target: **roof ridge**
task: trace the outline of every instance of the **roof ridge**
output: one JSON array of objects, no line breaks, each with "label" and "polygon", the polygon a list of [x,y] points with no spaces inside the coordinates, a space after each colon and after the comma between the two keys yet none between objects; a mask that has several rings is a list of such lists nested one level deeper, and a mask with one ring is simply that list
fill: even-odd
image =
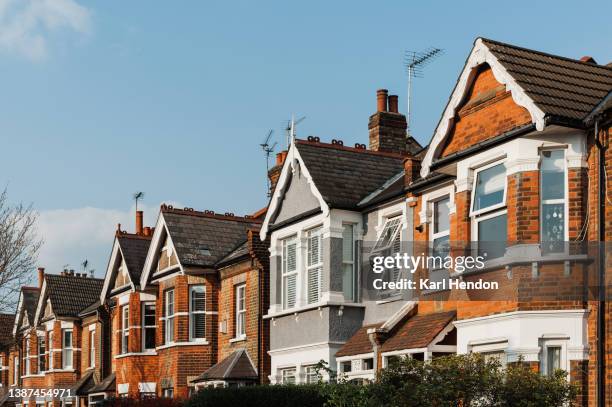
[{"label": "roof ridge", "polygon": [[148,240],[152,240],[152,235],[148,236],[131,233],[123,231],[116,231],[115,235],[117,236],[115,237],[123,237],[133,239]]},{"label": "roof ridge", "polygon": [[371,150],[364,148],[358,148],[346,146],[342,144],[325,143],[318,141],[313,141],[301,139],[296,139],[296,144],[301,144],[333,149],[353,152],[369,154],[388,157],[393,158],[404,159],[410,155],[404,155],[397,153],[378,151]]},{"label": "roof ridge", "polygon": [[31,290],[40,291],[40,288],[39,287],[29,286],[24,286],[20,288],[23,290]]},{"label": "roof ridge", "polygon": [[205,217],[213,219],[234,221],[252,223],[261,223],[262,220],[249,216],[251,215],[237,216],[230,212],[227,212],[224,214],[217,213],[211,210],[199,211],[195,210],[192,208],[186,207],[182,209],[178,208],[175,208],[171,205],[162,204],[160,208],[161,211],[167,213],[172,213],[182,215],[192,216]]},{"label": "roof ridge", "polygon": [[579,59],[576,59],[559,55],[553,54],[546,52],[516,45],[484,37],[479,37],[476,39],[480,39],[484,41],[524,51],[535,53],[541,55],[564,60],[570,62],[576,63],[581,65],[586,66],[603,68],[612,72],[612,67],[611,67],[597,63],[593,64],[584,62]]},{"label": "roof ridge", "polygon": [[83,277],[79,277],[75,275],[70,275],[54,274],[48,273],[50,274],[45,274],[45,278],[49,277],[56,278],[68,278],[79,279],[79,281],[96,281],[94,280],[104,281],[104,279],[103,278],[91,277],[87,276]]}]

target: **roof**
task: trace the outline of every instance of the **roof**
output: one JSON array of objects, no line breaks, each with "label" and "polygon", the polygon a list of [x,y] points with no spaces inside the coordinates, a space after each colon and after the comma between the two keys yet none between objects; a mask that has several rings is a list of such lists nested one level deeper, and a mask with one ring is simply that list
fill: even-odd
[{"label": "roof", "polygon": [[583,120],[600,102],[612,89],[612,67],[594,64],[532,50],[488,39],[482,38],[483,42],[532,100],[546,115],[559,117],[572,120]]},{"label": "roof", "polygon": [[63,275],[45,274],[46,292],[46,296],[51,301],[51,305],[54,313],[57,317],[77,317],[80,312],[99,299],[104,280],[95,278],[75,276],[76,275]]},{"label": "roof", "polygon": [[345,147],[339,144],[330,144],[313,141],[296,140],[296,147],[302,159],[318,190],[327,204],[331,207],[347,209],[354,209],[358,203],[403,169],[403,155],[379,152],[358,148]]},{"label": "roof", "polygon": [[115,373],[112,373],[104,378],[104,379],[89,389],[89,394],[108,392],[115,392],[116,384],[116,378]]},{"label": "roof", "polygon": [[40,293],[40,289],[36,287],[22,287],[23,301],[23,307],[27,315],[30,324],[34,323],[34,322],[38,300]]},{"label": "roof", "polygon": [[404,176],[405,172],[403,170],[395,175],[384,183],[375,191],[359,202],[359,207],[365,207],[389,200],[389,199],[394,198],[400,195],[404,197],[404,191],[405,183]]},{"label": "roof", "polygon": [[88,306],[81,311],[79,312],[79,316],[85,316],[93,313],[97,311],[101,304],[100,300],[98,299],[93,303]]},{"label": "roof", "polygon": [[246,240],[240,244],[233,250],[227,255],[221,259],[218,263],[219,265],[230,263],[235,260],[239,259],[249,254],[248,242]]},{"label": "roof", "polygon": [[339,350],[336,354],[336,357],[349,356],[368,353],[373,352],[373,349],[367,333],[368,329],[375,328],[379,328],[383,325],[382,321],[381,323],[366,325],[360,328]]},{"label": "roof", "polygon": [[422,315],[418,314],[406,320],[383,344],[381,348],[382,353],[397,350],[423,348],[428,346],[436,337],[456,316],[456,311],[444,312],[426,314]]},{"label": "roof", "polygon": [[15,319],[15,314],[10,314],[0,313],[0,346],[4,346],[10,344],[13,339],[13,334],[12,332]]},{"label": "roof", "polygon": [[245,238],[248,228],[259,227],[260,221],[249,217],[239,217],[231,215],[220,215],[190,210],[175,209],[162,206],[162,211],[164,219],[180,263],[184,265],[207,267],[213,266],[241,243]]},{"label": "roof", "polygon": [[71,393],[75,394],[79,396],[87,395],[90,391],[95,385],[95,380],[94,371],[90,370],[89,372],[84,373],[81,377],[75,384],[71,386]]},{"label": "roof", "polygon": [[131,281],[138,285],[151,241],[151,237],[135,235],[135,234],[121,233],[117,235],[117,240],[123,254],[123,258],[126,264]]},{"label": "roof", "polygon": [[254,367],[245,349],[239,349],[218,363],[214,365],[193,381],[198,382],[210,380],[257,380],[258,376]]}]

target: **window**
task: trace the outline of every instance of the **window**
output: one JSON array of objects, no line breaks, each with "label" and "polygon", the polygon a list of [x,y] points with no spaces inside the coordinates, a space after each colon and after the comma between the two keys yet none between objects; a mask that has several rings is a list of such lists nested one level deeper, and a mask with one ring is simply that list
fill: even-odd
[{"label": "window", "polygon": [[363,370],[372,370],[374,367],[373,358],[369,358],[367,359],[363,359]]},{"label": "window", "polygon": [[350,361],[346,361],[341,363],[340,368],[342,373],[348,373],[352,371],[352,362]]},{"label": "window", "polygon": [[30,339],[26,337],[25,348],[24,364],[25,368],[25,375],[30,375],[31,371],[30,354]]},{"label": "window", "polygon": [[19,361],[19,357],[17,356],[15,356],[13,362],[14,363],[13,370],[13,384],[15,385],[19,383],[20,371]]},{"label": "window", "polygon": [[190,339],[205,339],[205,319],[206,315],[205,312],[206,308],[205,287],[204,285],[197,285],[193,286],[190,286]]},{"label": "window", "polygon": [[162,396],[165,398],[173,398],[173,393],[174,395],[173,388],[165,388],[167,389],[163,389]]},{"label": "window", "polygon": [[481,354],[483,355],[485,362],[494,361],[495,361],[499,364],[501,369],[505,371],[507,364],[507,357],[505,351],[501,350],[497,351],[483,352]]},{"label": "window", "polygon": [[43,336],[39,336],[38,339],[38,372],[41,373],[45,371],[46,371],[46,354],[45,356],[46,350],[45,337]]},{"label": "window", "polygon": [[540,368],[543,375],[551,376],[558,370],[569,370],[566,362],[567,358],[565,352],[567,344],[562,340],[546,340],[541,343],[542,347]]},{"label": "window", "polygon": [[62,353],[63,369],[71,369],[73,366],[73,331],[70,329],[66,329],[62,331],[63,340]]},{"label": "window", "polygon": [[155,315],[155,303],[143,303],[143,312],[142,310],[143,317],[142,321],[143,325],[142,329],[143,333],[143,350],[148,350],[155,349],[156,324]]},{"label": "window", "polygon": [[473,219],[473,232],[478,244],[478,255],[490,260],[504,255],[507,238],[507,212],[505,208],[507,184],[505,165],[501,163],[495,163],[476,170],[473,188],[472,198],[471,215]]},{"label": "window", "polygon": [[295,236],[282,241],[282,266],[283,286],[282,291],[283,309],[294,308],[296,304],[297,288],[297,240]]},{"label": "window", "polygon": [[90,330],[89,333],[89,367],[95,367],[96,352],[95,347],[95,330]]},{"label": "window", "polygon": [[296,369],[294,368],[286,368],[281,370],[281,380],[282,384],[295,384],[296,382]]},{"label": "window", "polygon": [[561,369],[561,346],[548,346],[547,349],[547,374],[551,377],[555,371]]},{"label": "window", "polygon": [[322,227],[318,227],[307,232],[307,300],[309,304],[318,302],[320,298],[322,265]]},{"label": "window", "polygon": [[433,202],[432,237],[432,256],[437,259],[433,263],[434,269],[440,269],[445,257],[449,255],[450,249],[449,245],[450,227],[450,199],[448,196]]},{"label": "window", "polygon": [[53,370],[54,368],[54,356],[53,343],[54,345],[53,338],[53,331],[49,331],[48,341],[49,355],[49,370]]},{"label": "window", "polygon": [[540,190],[541,194],[541,226],[542,240],[548,242],[561,242],[565,240],[566,228],[565,212],[566,206],[566,174],[565,155],[564,150],[545,150],[541,152],[541,159],[540,180],[541,186]]},{"label": "window", "polygon": [[304,375],[306,384],[313,384],[318,382],[318,376],[317,369],[316,365],[308,365],[310,366],[305,366],[304,371]]},{"label": "window", "polygon": [[174,290],[170,289],[165,292],[165,319],[164,328],[165,326],[164,335],[165,343],[168,344],[174,342],[174,320],[175,316],[174,297]]},{"label": "window", "polygon": [[246,303],[245,299],[246,293],[246,284],[240,284],[235,287],[236,308],[235,323],[235,335],[237,338],[246,337]]},{"label": "window", "polygon": [[[386,219],[381,233],[372,251],[372,256],[377,255],[389,256],[393,256],[401,251],[401,231],[402,227],[401,216],[397,215]],[[401,274],[399,268],[391,268],[393,269],[385,268],[389,274],[385,281],[399,281]]]},{"label": "window", "polygon": [[129,335],[129,306],[122,306],[121,313],[122,317],[121,321],[121,353],[124,354],[128,353]]},{"label": "window", "polygon": [[344,299],[348,301],[355,301],[355,289],[354,252],[354,225],[350,224],[343,225],[342,246],[342,282]]}]

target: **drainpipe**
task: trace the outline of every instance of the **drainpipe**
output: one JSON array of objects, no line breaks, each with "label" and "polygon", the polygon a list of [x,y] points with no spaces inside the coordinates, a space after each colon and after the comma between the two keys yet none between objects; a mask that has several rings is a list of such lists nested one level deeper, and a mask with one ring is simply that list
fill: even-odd
[{"label": "drainpipe", "polygon": [[598,406],[605,407],[606,389],[605,377],[606,373],[605,358],[606,328],[605,311],[606,307],[605,288],[606,281],[605,276],[605,199],[606,189],[604,172],[605,168],[604,146],[599,137],[599,121],[597,118],[594,125],[595,135],[595,141],[598,151],[598,183],[599,187],[598,202],[598,214],[599,268],[598,278],[599,288],[599,301],[597,325],[598,343],[597,349],[598,383]]}]

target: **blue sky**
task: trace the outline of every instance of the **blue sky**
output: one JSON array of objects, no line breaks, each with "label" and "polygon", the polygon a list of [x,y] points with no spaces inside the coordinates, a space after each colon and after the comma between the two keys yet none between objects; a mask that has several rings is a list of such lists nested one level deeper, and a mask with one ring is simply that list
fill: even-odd
[{"label": "blue sky", "polygon": [[612,2],[514,2],[502,5],[494,2],[448,2],[364,1],[252,2],[164,1],[0,0],[0,68],[3,73],[0,107],[0,186],[8,185],[11,199],[32,202],[41,215],[40,231],[46,242],[39,261],[55,273],[62,264],[76,265],[87,257],[101,275],[105,269],[116,223],[120,221],[132,228],[131,193],[145,190],[146,221],[153,222],[160,202],[171,202],[200,209],[249,213],[265,205],[265,161],[259,145],[269,129],[274,129],[277,142],[284,144],[283,123],[293,114],[308,116],[298,129],[298,136],[318,135],[322,140],[343,139],[346,143],[367,142],[367,121],[375,106],[375,89],[383,87],[400,96],[400,110],[405,110],[406,76],[402,63],[404,50],[419,50],[432,46],[446,49],[444,55],[431,64],[414,86],[413,134],[426,145],[475,38],[483,36],[570,57],[593,56],[598,62],[612,62],[612,30],[609,20]]}]

